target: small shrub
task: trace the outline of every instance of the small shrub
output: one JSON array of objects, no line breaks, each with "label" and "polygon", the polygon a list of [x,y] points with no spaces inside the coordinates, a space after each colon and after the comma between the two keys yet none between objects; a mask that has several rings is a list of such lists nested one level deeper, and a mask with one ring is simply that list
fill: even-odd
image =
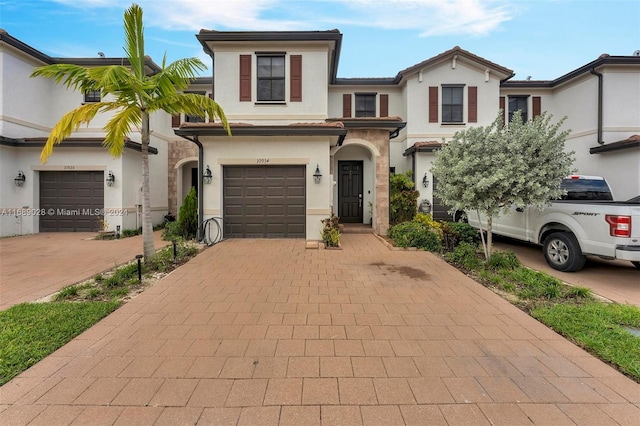
[{"label": "small shrub", "polygon": [[79,292],[79,288],[75,285],[71,285],[62,289],[59,293],[55,295],[54,300],[57,301],[63,301],[63,300],[77,296]]},{"label": "small shrub", "polygon": [[414,247],[433,252],[439,252],[441,249],[441,245],[439,237],[436,233],[432,231],[426,226],[421,223],[412,221],[410,222],[404,222],[390,228],[388,235],[395,245],[401,247]]},{"label": "small shrub", "polygon": [[453,251],[445,254],[445,258],[450,262],[470,271],[480,268],[482,262],[477,253],[478,246],[465,242],[461,242]]},{"label": "small shrub", "polygon": [[162,233],[162,239],[166,241],[171,241],[178,242],[183,240],[182,229],[181,224],[175,220],[174,222],[170,222],[166,223]]},{"label": "small shrub", "polygon": [[99,282],[103,281],[104,278],[102,274],[97,274],[96,276],[95,274],[94,281]]},{"label": "small shrub", "polygon": [[460,222],[447,222],[442,225],[442,240],[444,251],[453,251],[458,244],[465,242],[477,245],[480,241],[479,231],[477,229],[466,223]]},{"label": "small shrub", "polygon": [[197,197],[195,192],[195,188],[192,188],[184,199],[179,211],[178,219],[181,235],[186,239],[193,239],[196,235],[198,227],[198,206]]},{"label": "small shrub", "polygon": [[516,256],[514,252],[509,250],[505,252],[495,252],[489,259],[486,264],[486,267],[493,270],[503,269],[512,270],[520,266],[520,261]]},{"label": "small shrub", "polygon": [[122,231],[122,237],[125,238],[134,236],[142,234],[142,228],[137,228],[139,229],[126,229]]},{"label": "small shrub", "polygon": [[441,231],[443,224],[440,222],[433,219],[431,214],[417,213],[412,221],[422,224],[432,230]]},{"label": "small shrub", "polygon": [[390,176],[389,202],[390,214],[390,224],[397,224],[413,220],[417,212],[417,200],[420,193],[414,189],[415,185],[412,180],[412,172],[408,171],[404,174],[397,174]]},{"label": "small shrub", "polygon": [[327,247],[339,247],[340,243],[341,235],[339,224],[339,218],[332,212],[330,217],[320,221],[323,223],[323,228],[321,232],[321,237],[323,241]]},{"label": "small shrub", "polygon": [[571,286],[567,289],[566,294],[566,296],[575,298],[584,299],[591,299],[592,297],[592,293],[590,289],[584,287],[576,286]]}]

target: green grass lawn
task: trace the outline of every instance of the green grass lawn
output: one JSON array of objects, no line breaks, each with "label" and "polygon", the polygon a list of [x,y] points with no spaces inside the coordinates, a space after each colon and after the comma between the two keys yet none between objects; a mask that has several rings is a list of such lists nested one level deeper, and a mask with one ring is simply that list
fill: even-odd
[{"label": "green grass lawn", "polygon": [[532,309],[531,315],[600,358],[617,366],[620,370],[640,383],[640,337],[634,336],[622,326],[640,327],[640,310],[637,306],[594,302],[583,304],[557,304],[549,306],[542,306]]},{"label": "green grass lawn", "polygon": [[20,373],[61,347],[104,317],[119,307],[121,303],[117,301],[108,302],[59,302],[30,304],[26,303],[14,306],[4,311],[0,311],[0,386],[4,384]]}]

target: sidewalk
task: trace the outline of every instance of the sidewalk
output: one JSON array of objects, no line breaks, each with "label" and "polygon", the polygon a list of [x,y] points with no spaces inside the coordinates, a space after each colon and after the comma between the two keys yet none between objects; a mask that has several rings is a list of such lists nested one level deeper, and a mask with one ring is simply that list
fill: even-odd
[{"label": "sidewalk", "polygon": [[105,424],[371,425],[428,425],[634,424],[640,416],[640,385],[610,368],[428,252],[389,250],[372,235],[344,234],[342,250],[305,250],[304,240],[229,240],[208,249],[44,360],[0,388],[0,417],[4,425]]},{"label": "sidewalk", "polygon": [[[0,239],[0,311],[19,303],[34,301],[58,291],[64,287],[79,282],[111,268],[133,260],[137,254],[142,254],[142,235],[116,240],[94,240],[96,233],[41,233]],[[167,245],[161,238],[161,231],[155,231],[154,240],[156,250]]]}]

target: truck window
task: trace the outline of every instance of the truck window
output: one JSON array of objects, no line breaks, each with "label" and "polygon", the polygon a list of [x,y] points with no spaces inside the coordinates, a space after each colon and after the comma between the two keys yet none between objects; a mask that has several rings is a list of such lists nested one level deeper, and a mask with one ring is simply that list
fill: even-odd
[{"label": "truck window", "polygon": [[564,179],[561,184],[561,188],[566,190],[567,194],[560,199],[564,200],[593,200],[612,201],[613,199],[610,189],[605,180],[587,179]]}]

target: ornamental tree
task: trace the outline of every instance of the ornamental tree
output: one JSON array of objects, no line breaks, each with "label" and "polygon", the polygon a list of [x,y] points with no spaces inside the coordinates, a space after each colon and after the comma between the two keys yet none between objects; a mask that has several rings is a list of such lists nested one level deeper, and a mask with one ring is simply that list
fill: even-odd
[{"label": "ornamental tree", "polygon": [[564,192],[560,187],[562,179],[572,173],[573,153],[565,151],[565,140],[571,130],[560,130],[565,118],[554,124],[550,123],[553,115],[543,114],[523,123],[519,110],[514,114],[508,126],[503,126],[502,111],[499,111],[497,119],[488,127],[473,127],[457,133],[437,154],[432,170],[438,181],[437,195],[453,210],[465,210],[469,215],[473,211],[484,216],[487,240],[483,242],[485,257],[489,258],[492,253],[492,219],[502,214],[508,214],[512,206],[534,205],[542,208],[550,203],[551,199],[559,198]]}]

